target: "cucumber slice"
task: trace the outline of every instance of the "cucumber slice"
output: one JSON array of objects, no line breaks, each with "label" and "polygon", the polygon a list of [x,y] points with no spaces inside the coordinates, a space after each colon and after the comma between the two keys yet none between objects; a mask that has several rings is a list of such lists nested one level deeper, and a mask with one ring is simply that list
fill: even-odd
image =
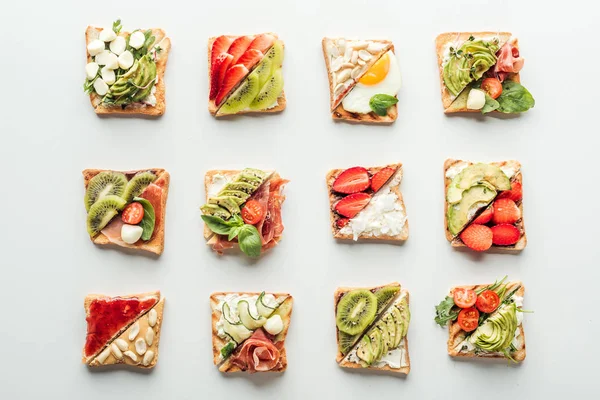
[{"label": "cucumber slice", "polygon": [[267,318],[274,312],[277,307],[271,307],[264,304],[263,299],[265,294],[264,290],[259,296],[257,299],[256,303],[256,307],[258,312],[260,316]]},{"label": "cucumber slice", "polygon": [[235,321],[231,318],[231,314],[229,305],[228,303],[224,303],[222,307],[222,313],[224,320],[234,325],[240,323],[239,321]]},{"label": "cucumber slice", "polygon": [[267,319],[264,317],[260,316],[257,318],[251,315],[249,308],[249,303],[245,300],[243,300],[238,302],[238,310],[241,322],[247,328],[251,330],[255,330],[261,327],[265,324]]},{"label": "cucumber slice", "polygon": [[234,322],[231,317],[230,308],[228,304],[224,303],[222,307],[222,312],[224,321],[223,326],[223,332],[239,345],[253,334],[253,332],[245,327],[240,321]]}]

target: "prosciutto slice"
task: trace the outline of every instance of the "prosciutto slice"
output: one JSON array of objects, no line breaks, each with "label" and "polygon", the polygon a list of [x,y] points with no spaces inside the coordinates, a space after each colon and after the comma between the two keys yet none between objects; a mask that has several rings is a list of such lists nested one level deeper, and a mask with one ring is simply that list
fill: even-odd
[{"label": "prosciutto slice", "polygon": [[232,359],[232,363],[249,372],[261,372],[273,370],[279,364],[280,358],[280,352],[278,348],[265,334],[261,327],[255,331],[251,337],[244,342],[238,355]]},{"label": "prosciutto slice", "polygon": [[498,59],[493,72],[500,81],[504,81],[509,74],[514,73],[518,73],[523,68],[524,62],[524,58],[520,56],[519,51],[515,46],[516,39],[512,39],[504,44],[500,50],[496,54]]}]

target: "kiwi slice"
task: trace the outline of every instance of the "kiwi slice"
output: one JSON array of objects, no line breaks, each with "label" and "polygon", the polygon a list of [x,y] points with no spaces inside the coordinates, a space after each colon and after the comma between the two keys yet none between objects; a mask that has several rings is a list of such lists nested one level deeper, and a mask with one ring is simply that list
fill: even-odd
[{"label": "kiwi slice", "polygon": [[280,41],[278,39],[266,54],[264,58],[269,60],[271,64],[272,72],[273,72],[281,66],[283,62],[284,56],[284,52],[283,43]]},{"label": "kiwi slice", "polygon": [[375,295],[377,299],[377,310],[376,314],[379,314],[396,295],[400,289],[398,286],[385,286],[375,291]]},{"label": "kiwi slice", "polygon": [[375,318],[377,307],[377,298],[372,292],[366,289],[357,289],[348,292],[341,298],[337,305],[336,324],[339,330],[350,335],[355,335],[363,331]]},{"label": "kiwi slice", "polygon": [[89,182],[84,199],[86,211],[89,211],[91,206],[97,201],[109,195],[122,196],[123,193],[127,184],[127,179],[123,173],[111,171],[103,171],[94,176]]},{"label": "kiwi slice", "polygon": [[268,80],[250,104],[250,108],[254,110],[261,110],[270,107],[274,104],[281,93],[283,89],[284,82],[281,68],[278,68]]},{"label": "kiwi slice", "polygon": [[338,347],[340,352],[344,355],[346,355],[352,348],[356,342],[357,338],[358,339],[357,335],[350,335],[346,333],[340,331],[339,333],[338,331]]},{"label": "kiwi slice", "polygon": [[108,195],[93,204],[88,212],[87,221],[87,228],[88,232],[91,237],[95,236],[123,209],[127,203],[122,197],[114,195]]},{"label": "kiwi slice", "polygon": [[250,74],[233,93],[221,107],[218,111],[219,115],[233,114],[237,113],[247,108],[258,93],[260,88],[258,75]]},{"label": "kiwi slice", "polygon": [[269,58],[265,56],[259,64],[252,73],[257,75],[259,79],[259,87],[262,87],[267,81],[271,74],[272,70],[272,64]]},{"label": "kiwi slice", "polygon": [[125,189],[125,191],[122,197],[129,203],[134,199],[132,198],[139,196],[143,192],[145,188],[157,179],[157,176],[153,173],[149,171],[141,172],[135,175],[128,183]]},{"label": "kiwi slice", "polygon": [[209,215],[221,218],[225,220],[229,219],[232,215],[227,210],[215,204],[206,204],[201,207],[200,208],[204,215]]}]

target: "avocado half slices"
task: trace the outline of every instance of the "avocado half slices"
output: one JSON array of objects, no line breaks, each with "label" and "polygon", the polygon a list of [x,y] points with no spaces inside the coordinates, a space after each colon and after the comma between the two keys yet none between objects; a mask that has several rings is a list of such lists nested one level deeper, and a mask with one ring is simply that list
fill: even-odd
[{"label": "avocado half slices", "polygon": [[490,352],[505,352],[510,346],[514,337],[517,326],[516,306],[513,302],[502,306],[498,309],[481,325],[475,330],[468,340],[479,349]]}]

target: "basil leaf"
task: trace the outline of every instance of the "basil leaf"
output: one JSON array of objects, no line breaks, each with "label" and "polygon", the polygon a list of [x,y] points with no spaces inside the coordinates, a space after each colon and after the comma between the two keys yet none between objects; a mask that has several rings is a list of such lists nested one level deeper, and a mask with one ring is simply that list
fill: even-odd
[{"label": "basil leaf", "polygon": [[236,347],[234,342],[231,341],[221,349],[220,352],[223,358],[224,359],[228,358],[233,352],[235,350],[235,346]]},{"label": "basil leaf", "polygon": [[452,297],[448,296],[436,307],[436,316],[434,320],[438,324],[443,327],[446,326],[448,321],[453,321],[457,318],[459,313]]},{"label": "basil leaf", "polygon": [[486,101],[484,106],[481,110],[481,113],[484,114],[495,110],[499,108],[500,106],[499,102],[498,101],[494,99],[486,93],[485,95],[485,99]]},{"label": "basil leaf", "polygon": [[500,106],[499,105],[498,111],[505,113],[518,113],[526,111],[535,106],[535,100],[529,91],[524,87],[518,83],[513,81],[506,81],[502,83],[503,91],[497,100]]},{"label": "basil leaf", "polygon": [[139,203],[143,206],[144,210],[144,215],[142,220],[139,225],[143,228],[141,239],[145,241],[150,240],[154,231],[155,225],[155,213],[154,209],[152,205],[148,200],[138,197],[134,197],[133,201]]},{"label": "basil leaf", "polygon": [[228,235],[228,241],[230,241],[234,239],[239,233],[242,228],[243,227],[232,227]]},{"label": "basil leaf", "polygon": [[120,33],[120,32],[122,28],[121,20],[119,19],[117,19],[117,20],[113,22],[113,26],[112,27],[113,31],[117,34]]},{"label": "basil leaf", "polygon": [[232,227],[228,222],[218,217],[207,215],[202,215],[201,217],[209,229],[213,232],[217,234],[224,235],[229,235],[230,231],[231,231]]},{"label": "basil leaf", "polygon": [[262,245],[261,237],[257,229],[252,225],[246,224],[239,229],[238,238],[239,246],[242,251],[247,255],[251,257],[256,257],[260,256]]},{"label": "basil leaf", "polygon": [[380,116],[387,116],[387,109],[397,103],[399,101],[396,97],[385,94],[377,94],[370,98],[369,104],[370,108],[376,114]]}]

